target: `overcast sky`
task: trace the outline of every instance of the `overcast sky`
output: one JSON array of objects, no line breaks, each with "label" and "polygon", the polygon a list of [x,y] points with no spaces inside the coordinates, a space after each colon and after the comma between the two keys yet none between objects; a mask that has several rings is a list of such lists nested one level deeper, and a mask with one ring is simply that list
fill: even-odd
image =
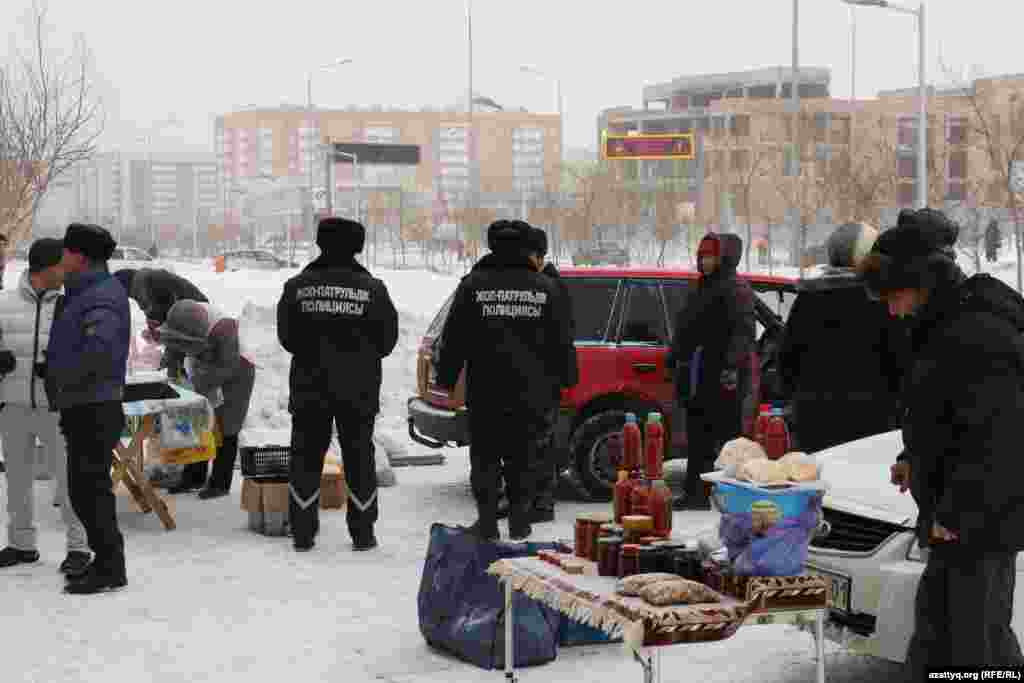
[{"label": "overcast sky", "polygon": [[[72,32],[85,34],[102,78],[110,118],[104,148],[141,149],[135,138],[173,113],[185,127],[161,132],[155,147],[169,150],[184,145],[211,152],[213,116],[249,104],[305,104],[305,74],[312,66],[347,57],[355,63],[313,78],[313,102],[320,107],[373,104],[414,106],[451,104],[467,90],[466,3],[462,0],[292,0],[270,3],[233,0],[48,0],[49,18],[55,27],[54,44],[66,45]],[[608,106],[639,105],[643,85],[683,75],[724,72],[791,64],[792,0],[719,0],[708,3],[648,0],[641,4],[572,0],[473,1],[474,90],[510,108],[523,106],[535,112],[556,110],[554,84],[520,72],[519,65],[529,63],[563,79],[567,146],[595,146],[597,111]],[[931,0],[927,6],[928,67],[933,76],[940,77],[939,59],[956,68],[979,66],[988,74],[1024,72],[1017,39],[1024,20],[1024,3],[1002,0]],[[917,40],[914,17],[876,8],[858,8],[857,94],[872,97],[878,90],[916,85]],[[848,7],[839,0],[801,0],[800,56],[802,64],[832,68],[832,95],[847,97],[850,91],[850,27]],[[0,25],[14,32],[30,3],[25,0],[0,1]]]}]

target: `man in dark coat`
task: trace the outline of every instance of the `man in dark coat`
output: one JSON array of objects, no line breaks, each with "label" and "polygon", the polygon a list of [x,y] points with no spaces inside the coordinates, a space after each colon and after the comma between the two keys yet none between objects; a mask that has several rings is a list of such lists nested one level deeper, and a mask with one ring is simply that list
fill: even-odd
[{"label": "man in dark coat", "polygon": [[66,584],[65,592],[85,594],[117,589],[127,584],[123,538],[119,530],[111,477],[112,453],[126,423],[122,406],[131,332],[129,299],[120,282],[109,273],[107,263],[117,244],[110,233],[99,226],[73,223],[67,228],[64,239],[65,306],[51,328],[45,367],[39,370],[52,390],[55,406],[60,412],[60,424],[67,441],[69,493],[73,508],[86,530],[89,545],[94,553],[93,563],[83,576]]},{"label": "man in dark coat", "polygon": [[[121,269],[114,274],[121,282],[131,299],[135,301],[146,316],[147,328],[142,335],[155,343],[160,343],[158,327],[166,322],[168,312],[177,301],[186,300],[208,303],[208,299],[198,287],[188,280],[165,269],[142,268],[138,269]],[[180,482],[168,488],[168,493],[175,494],[187,492],[202,488],[206,481],[208,467],[205,461],[184,465]],[[169,378],[173,381],[178,381],[183,370],[184,356],[166,347],[160,366],[167,368]]]},{"label": "man in dark coat", "polygon": [[900,421],[898,398],[906,359],[906,330],[903,322],[890,318],[884,304],[870,300],[855,269],[866,258],[879,234],[873,227],[860,223],[851,223],[838,227],[826,243],[830,263],[823,276],[800,281],[798,295],[789,315],[779,357],[779,372],[784,391],[793,401],[796,442],[800,450],[813,453],[832,446],[898,428]]},{"label": "man in dark coat", "polygon": [[[579,372],[575,346],[570,344],[565,368],[566,374],[561,377],[551,377],[551,403],[546,416],[543,431],[538,434],[538,444],[533,453],[538,457],[532,469],[535,485],[535,493],[531,521],[537,523],[554,521],[555,498],[554,493],[557,486],[559,459],[555,442],[554,433],[558,418],[562,389],[567,389],[577,385]],[[575,340],[575,326],[571,298],[567,287],[555,265],[545,261],[548,249],[547,234],[541,229],[534,227],[531,231],[529,260],[537,271],[551,278],[559,293],[563,315],[562,322],[565,327],[564,334],[571,340]]]},{"label": "man in dark coat", "polygon": [[911,319],[911,362],[903,393],[905,451],[892,468],[891,480],[904,491],[909,488],[918,506],[918,544],[930,550],[917,593],[915,629],[906,664],[914,680],[924,680],[927,669],[1022,666],[1024,659],[1011,625],[1017,554],[1024,546],[1024,494],[1019,451],[1024,429],[1024,301],[1015,291],[985,273],[967,279],[948,255],[933,226],[947,220],[941,213],[925,209],[900,216],[899,225],[881,235],[861,269],[870,292],[886,303],[891,315]]},{"label": "man in dark coat", "polygon": [[318,508],[323,462],[332,437],[332,424],[337,426],[349,498],[345,515],[355,551],[366,551],[378,546],[373,527],[378,518],[377,483],[373,439],[374,422],[379,411],[383,359],[392,353],[398,338],[397,312],[385,286],[354,259],[365,244],[365,229],[360,223],[340,218],[326,218],[319,222],[316,242],[322,254],[297,275],[286,282],[277,310],[279,343],[292,355],[289,408],[293,417],[291,449],[290,496],[290,516],[295,550],[312,550],[319,529]]},{"label": "man in dark coat", "polygon": [[752,361],[755,350],[755,333],[754,294],[748,283],[737,276],[737,269],[742,253],[742,240],[736,235],[708,233],[698,247],[698,268],[702,274],[695,291],[689,295],[686,305],[677,315],[674,337],[666,365],[677,368],[677,398],[687,404],[687,458],[685,496],[676,503],[677,509],[710,509],[700,475],[710,471],[719,448],[742,432],[744,399],[750,391],[753,377]]},{"label": "man in dark coat", "polygon": [[523,221],[498,220],[488,228],[488,245],[491,251],[458,286],[444,331],[444,343],[438,365],[438,386],[452,391],[465,364],[470,434],[471,483],[478,510],[478,519],[469,529],[484,539],[498,539],[497,512],[499,482],[504,474],[509,502],[509,534],[515,540],[530,536],[534,496],[531,469],[536,461],[537,435],[544,432],[553,398],[553,386],[568,376],[566,366],[572,341],[568,336],[559,288],[549,276],[538,273],[529,261],[531,227]]}]

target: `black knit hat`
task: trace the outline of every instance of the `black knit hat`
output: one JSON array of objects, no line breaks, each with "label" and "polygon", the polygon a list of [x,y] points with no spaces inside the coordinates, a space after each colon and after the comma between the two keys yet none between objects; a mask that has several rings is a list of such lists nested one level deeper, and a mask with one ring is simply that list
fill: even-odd
[{"label": "black knit hat", "polygon": [[959,271],[953,259],[953,248],[960,228],[940,212],[928,208],[915,212],[905,211],[901,213],[898,225],[882,233],[874,244],[871,252],[859,268],[869,292],[877,298],[894,291],[908,289],[931,289],[954,280]]},{"label": "black knit hat", "polygon": [[502,219],[494,222],[489,226],[487,233],[488,248],[493,252],[521,251],[529,248],[531,235],[533,228],[523,221]]},{"label": "black knit hat", "polygon": [[64,245],[62,240],[50,238],[41,238],[34,241],[31,245],[28,253],[29,273],[37,273],[45,270],[60,263],[63,257],[63,253]]},{"label": "black knit hat", "polygon": [[546,232],[542,229],[538,228],[531,228],[530,234],[528,242],[530,251],[538,254],[543,257],[547,255],[548,249],[548,241]]},{"label": "black knit hat", "polygon": [[73,223],[67,227],[63,242],[64,248],[73,252],[81,253],[94,261],[108,261],[114,252],[117,242],[108,231],[100,226],[91,224]]},{"label": "black knit hat", "polygon": [[366,234],[364,226],[358,222],[349,219],[337,217],[328,217],[320,221],[318,227],[316,241],[317,246],[325,253],[353,255],[362,252],[364,247]]}]

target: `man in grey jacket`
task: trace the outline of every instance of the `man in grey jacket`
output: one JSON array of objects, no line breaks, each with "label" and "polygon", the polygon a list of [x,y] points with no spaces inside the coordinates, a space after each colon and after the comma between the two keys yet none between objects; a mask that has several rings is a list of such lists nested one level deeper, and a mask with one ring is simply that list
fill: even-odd
[{"label": "man in grey jacket", "polygon": [[34,521],[34,480],[35,442],[37,437],[55,457],[58,492],[57,496],[66,530],[67,556],[59,569],[70,577],[81,575],[87,568],[91,559],[84,528],[72,509],[68,495],[66,442],[58,427],[59,416],[51,407],[38,369],[44,362],[52,324],[60,303],[64,274],[60,265],[64,247],[60,240],[44,238],[32,243],[28,256],[29,265],[15,288],[0,292],[0,341],[6,361],[0,383],[0,426],[8,468],[7,478],[8,546],[0,550],[0,568],[37,562],[40,558]]}]

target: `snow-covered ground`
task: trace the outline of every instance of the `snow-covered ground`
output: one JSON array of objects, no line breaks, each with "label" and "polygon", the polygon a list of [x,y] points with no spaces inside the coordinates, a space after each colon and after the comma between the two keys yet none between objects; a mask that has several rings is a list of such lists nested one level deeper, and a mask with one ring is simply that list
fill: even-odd
[{"label": "snow-covered ground", "polygon": [[[342,512],[323,513],[321,538],[314,553],[295,554],[287,538],[265,538],[247,531],[237,483],[230,498],[201,502],[193,496],[176,496],[178,530],[165,533],[154,516],[125,513],[120,517],[128,555],[129,587],[114,595],[79,597],[63,596],[57,566],[63,557],[63,534],[47,481],[36,483],[42,563],[0,571],[0,681],[132,682],[324,680],[452,683],[501,679],[501,671],[483,671],[428,649],[419,633],[415,601],[431,522],[469,523],[474,509],[468,485],[468,454],[461,449],[448,451],[445,466],[398,469],[398,486],[380,490],[379,550],[352,554]],[[276,301],[287,272],[245,272],[217,274],[204,265],[179,264],[175,270],[194,281],[218,305],[244,320],[247,342],[258,365],[257,386],[245,432],[256,442],[263,430],[287,430],[287,355],[277,346],[274,323]],[[725,642],[663,649],[663,680],[794,682],[815,680],[811,638],[787,626],[750,626]],[[454,288],[458,277],[413,270],[374,270],[387,284],[400,313],[401,335],[397,350],[385,363],[380,428],[404,442],[412,454],[427,452],[405,437],[405,400],[414,387],[416,344],[446,295]],[[616,645],[564,648],[554,663],[520,672],[522,681],[616,681],[640,679],[639,667]],[[899,667],[830,648],[827,665],[829,681],[900,681]],[[535,539],[571,538],[576,513],[605,507],[563,502],[555,524],[536,526]],[[679,512],[674,524],[683,534],[714,528],[713,513]],[[11,264],[4,285],[13,287],[23,264]],[[6,508],[6,481],[0,478],[0,507]]]}]

